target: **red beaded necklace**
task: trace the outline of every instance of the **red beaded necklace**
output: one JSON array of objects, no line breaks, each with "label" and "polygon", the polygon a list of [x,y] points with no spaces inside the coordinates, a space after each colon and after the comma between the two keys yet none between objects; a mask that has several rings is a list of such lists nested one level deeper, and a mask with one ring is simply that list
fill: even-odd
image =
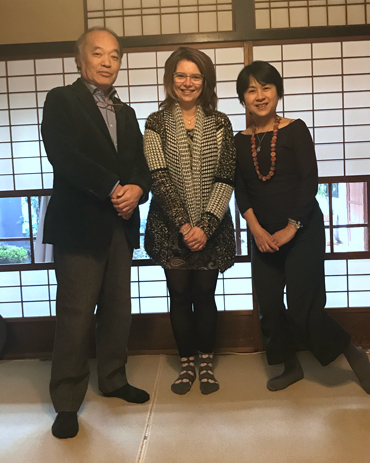
[{"label": "red beaded necklace", "polygon": [[274,175],[276,159],[276,146],[278,129],[280,121],[280,117],[276,115],[275,120],[273,127],[273,134],[271,142],[271,165],[268,173],[265,177],[260,173],[258,160],[257,157],[257,153],[260,150],[256,148],[256,140],[255,136],[257,127],[255,125],[252,127],[251,146],[253,162],[255,167],[256,173],[259,179],[263,181],[269,180]]}]

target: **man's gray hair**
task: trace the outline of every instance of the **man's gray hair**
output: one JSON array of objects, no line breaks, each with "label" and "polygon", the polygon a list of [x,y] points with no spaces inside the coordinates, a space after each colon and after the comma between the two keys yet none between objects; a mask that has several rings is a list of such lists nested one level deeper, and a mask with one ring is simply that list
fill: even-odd
[{"label": "man's gray hair", "polygon": [[88,34],[95,31],[105,31],[109,33],[117,40],[119,47],[119,51],[120,59],[122,59],[123,53],[123,48],[120,39],[116,33],[112,30],[106,27],[102,26],[94,26],[85,31],[77,40],[75,44],[75,49],[76,61],[78,69],[80,68],[79,62]]}]

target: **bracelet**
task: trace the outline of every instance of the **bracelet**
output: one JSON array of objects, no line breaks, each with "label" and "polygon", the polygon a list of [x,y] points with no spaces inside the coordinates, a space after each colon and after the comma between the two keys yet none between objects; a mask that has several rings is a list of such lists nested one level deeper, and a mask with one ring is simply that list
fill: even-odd
[{"label": "bracelet", "polygon": [[293,220],[295,219],[288,218],[288,223],[294,226],[295,229],[298,230],[303,227],[302,223],[299,221]]},{"label": "bracelet", "polygon": [[191,229],[190,227],[189,230],[188,228],[186,232],[181,232],[181,233],[183,236],[184,237],[188,234],[190,233]]}]

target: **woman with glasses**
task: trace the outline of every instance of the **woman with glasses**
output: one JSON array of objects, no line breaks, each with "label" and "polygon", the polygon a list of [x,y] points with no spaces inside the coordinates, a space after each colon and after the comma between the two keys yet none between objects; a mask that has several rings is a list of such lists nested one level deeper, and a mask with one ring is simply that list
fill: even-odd
[{"label": "woman with glasses", "polygon": [[[278,71],[267,62],[255,61],[240,72],[237,81],[237,91],[240,102],[252,116],[252,124],[244,131],[237,134],[235,138],[237,153],[236,186],[235,195],[240,212],[245,219],[252,234],[251,247],[252,279],[259,306],[260,318],[268,364],[283,364],[282,374],[267,381],[267,388],[272,391],[281,390],[302,379],[304,374],[296,353],[297,346],[305,345],[322,365],[327,365],[343,353],[357,376],[363,389],[370,394],[370,367],[366,352],[351,343],[349,334],[324,310],[326,300],[324,267],[325,249],[325,232],[322,213],[315,198],[318,187],[318,173],[314,147],[309,130],[303,121],[288,119],[277,114],[278,101],[283,95],[283,81]],[[286,286],[287,307],[284,303],[284,290]]]},{"label": "woman with glasses", "polygon": [[226,115],[216,111],[217,97],[215,92],[216,78],[213,63],[207,55],[199,50],[181,47],[172,54],[165,63],[164,81],[165,97],[158,112],[151,114],[147,120],[144,141],[144,150],[153,180],[152,195],[145,236],[145,247],[150,257],[164,268],[170,297],[170,318],[181,361],[181,373],[171,386],[173,393],[184,394],[189,391],[196,377],[194,362],[197,350],[200,358],[199,373],[201,393],[208,394],[216,391],[220,388],[213,372],[213,354],[217,317],[217,310],[214,298],[218,274],[233,265],[235,252],[233,224],[228,206],[234,185],[235,155],[232,127]]}]

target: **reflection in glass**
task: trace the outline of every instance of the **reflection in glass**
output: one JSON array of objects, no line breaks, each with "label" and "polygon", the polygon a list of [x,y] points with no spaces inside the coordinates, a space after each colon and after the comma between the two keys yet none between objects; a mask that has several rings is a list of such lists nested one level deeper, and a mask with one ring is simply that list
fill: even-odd
[{"label": "reflection in glass", "polygon": [[325,226],[329,226],[329,188],[328,184],[319,184],[317,193],[316,198],[318,202],[324,217],[324,222]]},{"label": "reflection in glass", "polygon": [[36,263],[43,262],[52,262],[52,246],[42,244],[42,232],[38,234],[38,230],[42,231],[43,225],[43,220],[47,204],[49,197],[30,196],[32,197],[10,197],[0,198],[0,264],[23,264],[32,262],[32,255],[31,246],[33,247]]},{"label": "reflection in glass", "polygon": [[17,241],[9,240],[1,240],[0,249],[0,265],[9,264],[25,264],[31,262],[30,242],[29,240],[25,241],[15,240]]},{"label": "reflection in glass", "polygon": [[330,253],[330,231],[329,229],[325,229],[326,243],[325,251],[326,253]]},{"label": "reflection in glass", "polygon": [[27,198],[21,197],[14,197],[10,198],[0,198],[0,264],[30,263],[30,241],[23,239],[29,237],[29,219]]},{"label": "reflection in glass", "polygon": [[364,224],[368,222],[367,213],[367,183],[358,182],[354,183],[332,183],[333,209],[333,225]]},{"label": "reflection in glass", "polygon": [[[38,212],[35,219],[35,223],[37,223],[36,235],[34,233],[34,237],[36,236],[35,243],[34,251],[35,259],[35,263],[53,262],[53,245],[43,243],[43,235],[44,221],[47,208],[50,198],[50,196],[44,196],[39,199],[39,207]],[[40,233],[37,231],[40,230]]]},{"label": "reflection in glass", "polygon": [[368,232],[367,228],[363,227],[351,228],[340,228],[334,229],[334,252],[355,252],[368,251]]},{"label": "reflection in glass", "polygon": [[[144,245],[144,237],[142,234],[140,237],[140,248],[138,249],[134,249],[133,254],[133,260],[140,259],[150,259],[148,255],[145,250]],[[145,218],[145,223],[146,221],[146,216]]]}]

